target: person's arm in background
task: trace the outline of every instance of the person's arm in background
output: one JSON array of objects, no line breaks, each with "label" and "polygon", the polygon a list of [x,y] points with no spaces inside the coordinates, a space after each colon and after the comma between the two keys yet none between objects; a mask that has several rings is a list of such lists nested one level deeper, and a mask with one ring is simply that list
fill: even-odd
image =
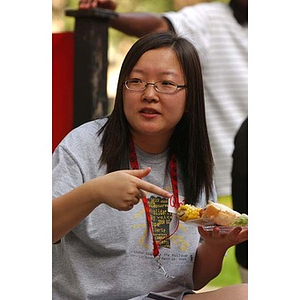
[{"label": "person's arm in background", "polygon": [[[141,37],[147,34],[154,32],[163,31],[167,31],[171,29],[168,21],[162,16],[157,14],[147,13],[120,13],[117,17],[112,19],[110,23],[111,27],[124,33],[132,36]],[[111,0],[79,0],[79,9],[100,8],[114,10],[116,9],[116,3]]]}]

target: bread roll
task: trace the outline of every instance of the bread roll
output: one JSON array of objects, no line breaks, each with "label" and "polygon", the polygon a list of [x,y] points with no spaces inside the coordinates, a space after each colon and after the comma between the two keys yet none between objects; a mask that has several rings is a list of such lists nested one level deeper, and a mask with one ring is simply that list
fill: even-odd
[{"label": "bread roll", "polygon": [[209,202],[206,207],[202,214],[202,218],[210,220],[215,224],[223,226],[228,226],[233,224],[237,219],[241,217],[241,214],[233,210],[227,206],[219,203],[215,203],[210,201]]}]

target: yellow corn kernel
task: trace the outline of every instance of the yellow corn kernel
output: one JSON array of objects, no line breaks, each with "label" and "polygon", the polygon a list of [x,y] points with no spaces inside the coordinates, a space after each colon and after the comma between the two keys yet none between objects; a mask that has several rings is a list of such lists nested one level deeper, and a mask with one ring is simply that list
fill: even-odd
[{"label": "yellow corn kernel", "polygon": [[178,218],[182,221],[186,221],[190,220],[199,219],[200,217],[199,213],[200,213],[201,208],[198,208],[192,205],[188,204],[184,204],[179,207],[177,211]]}]

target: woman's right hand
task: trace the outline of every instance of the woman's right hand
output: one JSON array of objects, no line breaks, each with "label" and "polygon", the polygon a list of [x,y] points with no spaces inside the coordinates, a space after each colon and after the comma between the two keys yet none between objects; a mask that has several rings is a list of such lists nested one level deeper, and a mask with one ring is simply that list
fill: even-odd
[{"label": "woman's right hand", "polygon": [[53,200],[52,209],[52,238],[54,243],[70,232],[74,227],[86,217],[99,205],[104,203],[118,210],[125,211],[132,209],[134,205],[138,204],[141,198],[145,196],[145,190],[169,199],[172,195],[168,192],[152,184],[141,179],[148,175],[152,168],[148,168],[140,170],[122,170],[113,172],[88,181],[67,193]]},{"label": "woman's right hand", "polygon": [[172,194],[154,185],[141,179],[150,173],[151,168],[145,168],[147,169],[135,170],[124,170],[116,171],[94,179],[86,183],[87,185],[91,185],[92,196],[95,201],[99,200],[99,204],[104,203],[116,209],[124,211],[132,209],[134,205],[138,204],[141,198],[146,197],[145,191],[159,195],[166,198],[170,198]]},{"label": "woman's right hand", "polygon": [[99,7],[98,8],[108,9],[113,11],[115,10],[117,5],[116,5],[115,1],[111,0],[80,0],[79,3],[79,9],[87,9]]}]

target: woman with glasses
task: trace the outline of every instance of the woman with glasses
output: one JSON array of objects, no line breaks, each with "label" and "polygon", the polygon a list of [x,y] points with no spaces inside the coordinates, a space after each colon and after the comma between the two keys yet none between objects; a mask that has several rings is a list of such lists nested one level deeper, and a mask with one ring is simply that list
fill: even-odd
[{"label": "woman with glasses", "polygon": [[241,300],[247,298],[247,285],[229,287],[211,292],[196,294],[191,290],[202,288],[221,271],[223,258],[228,248],[247,239],[247,231],[237,228],[226,234],[221,234],[217,227],[213,232],[207,232],[201,227],[179,222],[175,212],[182,202],[204,207],[208,200],[216,200],[212,171],[213,161],[206,128],[203,89],[200,63],[195,49],[188,41],[171,33],[155,33],[142,38],[135,43],[126,56],[120,72],[114,108],[110,116],[84,124],[71,132],[59,145],[53,155],[53,299],[197,299],[220,299]]}]

